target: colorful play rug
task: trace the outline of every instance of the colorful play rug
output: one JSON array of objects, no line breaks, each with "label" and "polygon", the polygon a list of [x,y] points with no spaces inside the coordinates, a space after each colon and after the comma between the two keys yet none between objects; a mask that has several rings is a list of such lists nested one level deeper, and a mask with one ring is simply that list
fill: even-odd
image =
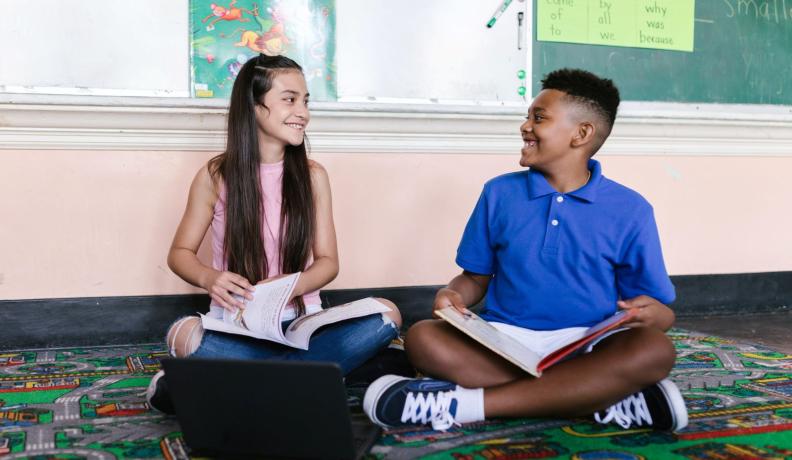
[{"label": "colorful play rug", "polygon": [[[574,420],[528,419],[470,424],[444,433],[421,429],[403,429],[387,432],[372,450],[372,458],[403,459],[423,458],[488,459],[561,458],[568,459],[792,459],[792,356],[776,353],[763,347],[741,344],[715,337],[675,331],[671,334],[676,344],[679,357],[672,378],[680,386],[690,411],[690,426],[676,434],[605,427],[584,419]],[[161,346],[96,347],[0,352],[0,460],[15,458],[99,459],[122,458],[188,458],[176,421],[148,409],[144,396],[147,383],[159,366],[158,359],[165,356]],[[362,389],[350,389],[350,403],[358,411]]]}]

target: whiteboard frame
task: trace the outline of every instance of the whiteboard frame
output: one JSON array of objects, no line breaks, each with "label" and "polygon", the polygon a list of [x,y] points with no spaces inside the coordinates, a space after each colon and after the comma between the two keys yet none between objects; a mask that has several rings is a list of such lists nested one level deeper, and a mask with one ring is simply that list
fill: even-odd
[{"label": "whiteboard frame", "polygon": [[[206,151],[219,152],[224,149],[227,111],[226,101],[170,98],[151,98],[19,95],[0,95],[0,149],[21,150]],[[518,152],[522,142],[517,131],[525,116],[525,110],[513,107],[452,106],[394,104],[313,103],[312,120],[308,133],[314,153],[392,153],[401,154],[420,153],[498,155]],[[599,155],[722,156],[792,156],[792,106],[763,106],[625,102],[612,133]]]},{"label": "whiteboard frame", "polygon": [[[625,100],[620,103],[618,119],[647,118],[666,119],[709,120],[713,122],[744,121],[749,122],[792,122],[792,105],[742,104],[654,102]],[[228,101],[224,99],[176,97],[136,97],[120,95],[46,94],[24,93],[0,93],[0,107],[9,108],[20,104],[36,106],[78,106],[102,108],[148,108],[160,110],[207,109],[227,109]],[[327,102],[311,101],[311,111],[320,113],[329,111],[338,112],[398,113],[409,114],[434,113],[477,115],[525,115],[527,106],[504,106],[500,104],[486,105],[477,102],[453,101],[457,104],[441,104],[422,99],[403,102],[380,101],[374,102]]]}]

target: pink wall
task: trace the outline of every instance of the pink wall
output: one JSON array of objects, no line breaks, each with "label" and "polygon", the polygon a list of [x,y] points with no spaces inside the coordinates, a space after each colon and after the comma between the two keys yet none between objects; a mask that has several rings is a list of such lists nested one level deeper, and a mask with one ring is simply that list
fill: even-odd
[{"label": "pink wall", "polygon": [[[164,262],[172,234],[181,215],[192,175],[211,154],[190,152],[75,151],[4,151],[0,154],[0,299],[143,295],[197,292],[171,273]],[[517,155],[388,154],[317,154],[313,157],[325,165],[331,177],[341,257],[341,275],[328,287],[335,288],[444,284],[457,270],[452,261],[459,236],[485,179],[517,168]],[[733,273],[792,270],[792,240],[787,236],[792,225],[792,192],[786,184],[792,157],[601,156],[606,175],[638,190],[654,204],[669,270],[673,274]]]}]

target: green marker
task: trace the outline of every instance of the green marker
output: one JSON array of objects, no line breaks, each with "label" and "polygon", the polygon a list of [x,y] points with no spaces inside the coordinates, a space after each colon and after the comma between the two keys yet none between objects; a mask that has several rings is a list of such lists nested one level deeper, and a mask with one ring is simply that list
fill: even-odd
[{"label": "green marker", "polygon": [[492,28],[497,20],[509,6],[513,0],[503,0],[499,6],[493,14],[491,18],[486,25],[487,28]]},{"label": "green marker", "polygon": [[525,86],[520,86],[517,91],[519,96],[525,96],[525,95],[527,91]]}]

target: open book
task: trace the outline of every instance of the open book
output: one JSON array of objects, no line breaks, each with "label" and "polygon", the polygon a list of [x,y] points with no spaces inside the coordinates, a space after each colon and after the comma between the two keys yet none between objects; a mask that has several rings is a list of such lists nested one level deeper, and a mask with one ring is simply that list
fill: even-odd
[{"label": "open book", "polygon": [[612,316],[587,329],[580,328],[563,337],[548,350],[533,350],[524,345],[514,338],[498,329],[472,312],[468,315],[462,313],[452,307],[447,307],[435,312],[438,316],[496,353],[527,372],[537,377],[541,376],[543,370],[558,362],[575,351],[582,348],[607,332],[617,328],[632,319],[636,312],[632,310],[620,310]]},{"label": "open book", "polygon": [[388,311],[388,307],[372,298],[366,298],[346,304],[322,310],[313,314],[301,316],[294,320],[284,332],[281,326],[288,302],[299,278],[300,272],[265,283],[256,285],[252,300],[245,301],[245,308],[234,311],[224,309],[222,319],[201,315],[202,324],[205,329],[242,335],[276,342],[304,350],[308,349],[310,337],[316,330],[325,325],[345,320]]}]

